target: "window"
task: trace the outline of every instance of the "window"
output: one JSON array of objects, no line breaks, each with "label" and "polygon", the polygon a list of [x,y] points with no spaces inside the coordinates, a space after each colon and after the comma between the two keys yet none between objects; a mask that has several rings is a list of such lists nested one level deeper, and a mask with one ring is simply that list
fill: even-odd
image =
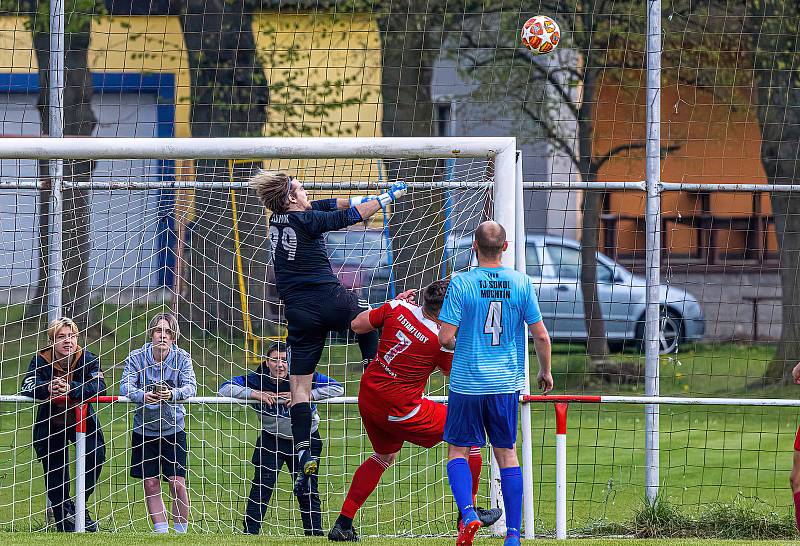
[{"label": "window", "polygon": [[436,136],[442,137],[453,136],[453,133],[451,125],[452,121],[452,110],[451,101],[445,102],[437,102],[434,107],[435,121],[434,119]]},{"label": "window", "polygon": [[605,284],[613,284],[614,280],[614,273],[612,269],[604,264],[598,263],[597,266],[597,282]]},{"label": "window", "polygon": [[[575,248],[558,245],[547,245],[545,257],[553,268],[555,277],[562,280],[577,279],[580,277],[581,258],[580,250]],[[615,278],[614,271],[612,268],[598,261],[597,266],[597,283],[612,284]]]},{"label": "window", "polygon": [[542,269],[538,254],[538,249],[536,245],[528,244],[526,247],[526,271],[529,276],[540,277],[542,274]]},{"label": "window", "polygon": [[344,264],[355,267],[372,268],[388,265],[388,261],[382,233],[375,231],[340,231],[326,233],[326,249],[330,259],[334,263]]},{"label": "window", "polygon": [[580,274],[580,251],[574,248],[558,245],[547,245],[545,259],[549,261],[553,268],[554,276],[560,279],[577,279]]}]

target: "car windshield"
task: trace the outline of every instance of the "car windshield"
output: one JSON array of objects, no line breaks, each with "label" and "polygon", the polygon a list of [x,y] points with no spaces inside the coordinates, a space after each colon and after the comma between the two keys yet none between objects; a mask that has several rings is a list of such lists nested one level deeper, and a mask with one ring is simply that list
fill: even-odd
[{"label": "car windshield", "polygon": [[326,246],[328,255],[332,263],[341,264],[353,267],[372,268],[387,265],[387,261],[385,240],[381,232],[373,231],[339,231],[326,233]]}]

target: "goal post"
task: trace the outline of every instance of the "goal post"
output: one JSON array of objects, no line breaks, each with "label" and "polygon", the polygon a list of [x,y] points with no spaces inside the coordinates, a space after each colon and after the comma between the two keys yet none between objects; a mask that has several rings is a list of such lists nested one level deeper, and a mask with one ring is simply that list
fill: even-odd
[{"label": "goal post", "polygon": [[[226,529],[241,513],[241,507],[220,508],[218,499],[227,496],[243,502],[242,487],[250,481],[249,440],[259,430],[247,413],[247,405],[214,396],[220,383],[230,376],[248,372],[247,356],[255,330],[252,303],[265,296],[247,288],[254,280],[244,239],[267,230],[263,208],[258,222],[246,216],[248,203],[232,190],[246,190],[246,179],[230,175],[230,163],[243,160],[296,173],[316,198],[378,191],[388,185],[382,164],[393,160],[411,163],[410,195],[412,206],[423,208],[423,220],[435,221],[429,193],[447,189],[449,201],[448,229],[440,242],[430,242],[447,248],[441,264],[423,255],[423,267],[439,275],[452,273],[452,253],[466,250],[457,246],[487,214],[505,227],[509,246],[502,263],[524,271],[524,227],[521,168],[514,138],[232,138],[228,139],[144,138],[0,138],[0,159],[11,163],[29,160],[95,161],[98,165],[90,182],[77,182],[66,176],[60,180],[60,190],[86,189],[89,201],[104,208],[99,222],[106,246],[96,245],[85,259],[95,269],[92,308],[98,313],[92,324],[102,331],[114,330],[114,337],[88,340],[108,371],[108,396],[95,401],[113,447],[108,449],[111,476],[98,487],[91,504],[86,504],[84,474],[75,478],[77,508],[104,506],[120,512],[120,497],[137,496],[126,474],[128,419],[133,406],[120,396],[118,379],[125,353],[140,344],[144,332],[133,330],[155,311],[175,308],[175,282],[159,288],[146,284],[128,295],[126,283],[138,284],[154,275],[148,270],[157,250],[135,249],[138,240],[123,230],[143,230],[152,219],[143,219],[149,205],[135,197],[151,190],[193,190],[194,218],[203,207],[212,214],[235,215],[227,228],[235,249],[223,249],[218,242],[206,243],[215,234],[194,229],[189,247],[208,243],[207,252],[229,252],[236,255],[224,268],[231,279],[231,301],[213,301],[223,315],[235,306],[247,315],[229,337],[218,333],[213,342],[190,335],[185,343],[191,352],[197,351],[198,396],[190,400],[190,435],[205,446],[235,438],[236,447],[215,446],[210,455],[201,455],[204,465],[223,464],[214,473],[222,477],[217,485],[205,478],[189,492],[208,528]],[[355,360],[351,344],[332,338],[320,365],[327,375],[333,369],[346,387],[345,396],[319,408],[329,418],[320,429],[326,441],[336,445],[336,476],[321,476],[336,483],[321,491],[326,518],[337,511],[355,465],[353,454],[369,455],[365,434],[353,417],[358,376],[342,366]],[[445,534],[453,531],[444,465],[442,446],[428,453],[411,447],[391,493],[421,505],[432,522],[420,527],[398,515],[385,516],[386,509],[372,507],[374,523],[367,527],[367,534]],[[33,524],[40,512],[35,499],[41,493],[39,464],[32,458],[7,512],[0,494],[0,523],[20,530]],[[21,351],[12,377],[8,363],[0,369],[5,388],[0,395],[0,414],[33,403],[10,393],[9,384],[17,388],[32,353],[18,331],[2,325],[7,342],[16,342]],[[21,214],[45,184],[33,176],[17,176],[0,181],[0,191],[14,194],[12,209],[2,213]],[[153,164],[176,160],[211,160],[212,176],[204,178],[191,166],[170,168],[171,176],[136,160],[153,160]],[[531,463],[530,419],[522,408],[522,461]],[[370,299],[376,291],[366,264],[353,273]],[[418,493],[401,482],[414,483],[417,466],[434,481]],[[529,537],[533,532],[531,487],[525,487],[525,527]],[[487,476],[488,498],[502,504],[498,475]],[[86,434],[76,435],[77,469],[85,468]],[[6,438],[13,436],[10,449],[31,445],[22,430],[6,432]],[[20,519],[19,498],[26,488],[30,498],[26,518]],[[440,379],[429,392],[440,401],[447,390]],[[99,259],[96,254],[124,247],[127,254]],[[140,511],[130,523],[135,529],[147,524]],[[233,430],[218,432],[212,428],[220,422],[229,424]],[[442,177],[437,168],[447,162],[448,175]],[[192,316],[184,311],[180,318],[192,325]],[[113,528],[127,528],[112,515]],[[407,499],[418,494],[427,496],[423,501]],[[124,262],[128,254],[136,256],[132,263]],[[42,329],[31,336],[42,341]],[[57,207],[49,216],[65,214]],[[296,521],[283,513],[281,521]],[[483,472],[498,466],[487,463]]]}]

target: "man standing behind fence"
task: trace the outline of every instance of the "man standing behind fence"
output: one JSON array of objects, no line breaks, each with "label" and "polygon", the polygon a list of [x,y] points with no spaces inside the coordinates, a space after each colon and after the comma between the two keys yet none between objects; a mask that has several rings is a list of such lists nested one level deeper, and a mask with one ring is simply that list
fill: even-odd
[{"label": "man standing behind fence", "polygon": [[188,454],[184,420],[185,412],[182,402],[194,396],[197,391],[196,380],[190,355],[175,345],[179,337],[178,320],[172,313],[161,313],[153,316],[147,328],[151,341],[127,356],[119,393],[137,403],[131,442],[131,476],[144,480],[145,502],[156,533],[168,533],[168,523],[166,509],[163,501],[160,481],[162,476],[168,481],[172,500],[173,525],[176,532],[185,533],[188,529],[189,499],[185,480]]},{"label": "man standing behind fence", "polygon": [[452,278],[439,317],[442,324],[439,333],[441,346],[455,351],[452,366],[444,438],[449,444],[447,469],[450,486],[464,522],[463,530],[459,533],[457,545],[470,546],[481,524],[473,506],[471,475],[467,459],[471,446],[484,446],[487,434],[499,465],[507,528],[505,546],[519,546],[522,515],[522,476],[515,448],[519,394],[525,386],[525,322],[529,325],[539,362],[538,384],[545,393],[552,389],[550,339],[542,319],[533,285],[526,275],[502,266],[501,258],[508,245],[504,228],[496,222],[486,221],[476,229],[474,245],[480,267]]},{"label": "man standing behind fence", "polygon": [[[48,498],[52,505],[56,529],[63,532],[74,532],[74,504],[70,497],[70,483],[68,445],[76,441],[76,407],[86,400],[105,393],[106,386],[98,357],[78,346],[78,327],[70,318],[61,318],[50,322],[47,332],[49,345],[34,356],[24,377],[20,394],[40,400],[50,400],[39,405],[33,430],[33,447],[43,466]],[[88,407],[86,419],[86,464],[85,488],[87,500],[92,493],[105,461],[105,442],[100,425],[91,405],[87,403]],[[86,511],[85,516],[85,530],[92,532],[97,531],[97,525]]]}]

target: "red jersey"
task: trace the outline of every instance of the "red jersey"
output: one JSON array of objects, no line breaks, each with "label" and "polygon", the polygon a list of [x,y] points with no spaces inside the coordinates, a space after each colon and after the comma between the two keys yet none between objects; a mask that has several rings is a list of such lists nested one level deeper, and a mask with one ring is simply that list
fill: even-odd
[{"label": "red jersey", "polygon": [[360,397],[368,396],[372,400],[379,398],[386,408],[387,414],[402,415],[420,405],[424,388],[430,375],[438,368],[448,375],[452,364],[453,353],[439,345],[438,336],[439,329],[435,322],[425,317],[420,307],[404,301],[392,300],[369,312],[369,321],[374,328],[383,328],[376,357],[366,370],[361,381]]}]

